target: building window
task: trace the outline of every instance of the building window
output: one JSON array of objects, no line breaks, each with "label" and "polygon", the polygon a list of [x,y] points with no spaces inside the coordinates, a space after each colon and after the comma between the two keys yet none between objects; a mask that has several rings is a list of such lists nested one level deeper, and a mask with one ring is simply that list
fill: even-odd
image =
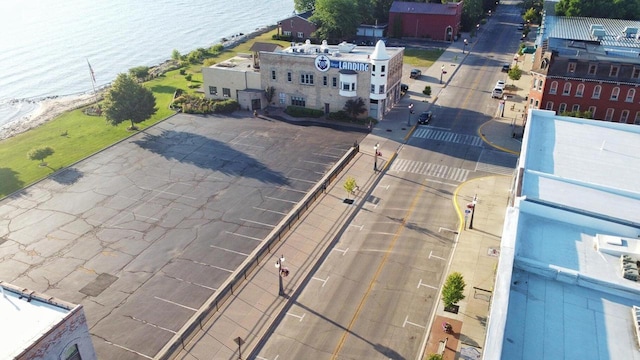
[{"label": "building window", "polygon": [[370,93],[374,94],[375,92],[375,84],[371,84]]},{"label": "building window", "polygon": [[609,76],[612,77],[617,77],[618,75],[619,70],[619,66],[615,65],[612,65],[610,69],[610,73]]},{"label": "building window", "polygon": [[630,76],[634,79],[636,79],[640,78],[640,68],[636,67],[634,67],[632,71],[632,76]]},{"label": "building window", "polygon": [[571,89],[571,83],[568,82],[564,84],[562,96],[566,96],[570,95]]},{"label": "building window", "polygon": [[621,112],[620,121],[622,123],[627,123],[629,114],[629,112],[628,110],[624,110]]},{"label": "building window", "polygon": [[297,35],[298,38],[304,38],[304,33],[302,32],[298,32]]},{"label": "building window", "polygon": [[607,121],[612,121],[614,114],[614,109],[612,108],[608,108],[606,112],[605,119]]},{"label": "building window", "polygon": [[562,103],[559,105],[558,112],[560,114],[561,114],[565,112],[566,110],[566,105],[567,107],[566,103]]},{"label": "building window", "polygon": [[272,80],[276,80],[276,70],[271,70],[271,78]]},{"label": "building window", "polygon": [[217,95],[217,87],[215,86],[209,86],[209,91],[210,95]]},{"label": "building window", "polygon": [[355,85],[357,84],[353,83],[345,82],[341,82],[341,86],[342,90],[347,91],[355,91]]},{"label": "building window", "polygon": [[593,99],[599,99],[600,97],[601,90],[601,86],[600,85],[596,85],[594,88],[592,96]]},{"label": "building window", "polygon": [[574,62],[569,62],[568,65],[567,71],[570,73],[574,73],[576,69],[576,63]]},{"label": "building window", "polygon": [[589,111],[590,115],[590,119],[591,117],[592,119],[595,117],[596,107],[594,106],[590,106],[588,111]]},{"label": "building window", "polygon": [[635,93],[635,89],[629,89],[626,97],[625,102],[632,102],[634,101]]},{"label": "building window", "polygon": [[291,37],[292,34],[291,31],[283,31],[283,36],[287,37]]},{"label": "building window", "polygon": [[284,93],[279,93],[279,103],[284,105],[286,102],[286,94]]},{"label": "building window", "polygon": [[635,121],[634,119],[634,124],[639,125],[640,125],[640,111],[636,112]]},{"label": "building window", "polygon": [[228,88],[223,88],[223,97],[230,97],[230,89]]},{"label": "building window", "polygon": [[537,87],[538,79],[536,78],[534,78],[532,86],[532,89],[536,89]]},{"label": "building window", "polygon": [[292,73],[293,72],[289,71],[287,73],[287,81],[290,82],[292,81]]},{"label": "building window", "polygon": [[291,105],[296,106],[305,107],[306,103],[304,98],[300,97],[291,97]]},{"label": "building window", "polygon": [[541,79],[539,79],[537,87],[537,90],[540,91],[542,90],[543,82],[543,80]]},{"label": "building window", "polygon": [[553,110],[553,104],[554,106],[553,102],[549,101],[548,101],[546,105],[546,108],[544,109],[549,110]]},{"label": "building window", "polygon": [[580,110],[580,105],[578,104],[574,104],[572,107],[572,112],[579,112]]},{"label": "building window", "polygon": [[584,89],[585,88],[584,84],[578,84],[576,91],[575,97],[583,97]]},{"label": "building window", "polygon": [[301,74],[301,84],[313,85],[314,83],[313,74]]},{"label": "building window", "polygon": [[333,88],[337,87],[337,77],[333,77],[332,80],[332,87],[335,87]]},{"label": "building window", "polygon": [[82,360],[77,344],[74,344],[66,349],[64,353],[64,360]]},{"label": "building window", "polygon": [[379,94],[384,94],[385,92],[385,85],[380,85],[379,88]]},{"label": "building window", "polygon": [[616,87],[614,88],[613,88],[611,93],[610,100],[613,101],[617,101],[619,96],[620,88]]},{"label": "building window", "polygon": [[550,94],[555,94],[557,93],[558,83],[557,81],[553,81],[550,86],[549,93]]},{"label": "building window", "polygon": [[381,68],[381,72],[384,73],[386,69],[385,65],[382,65]]},{"label": "building window", "polygon": [[597,70],[597,65],[595,64],[591,64],[589,65],[588,74],[591,75],[595,75]]}]

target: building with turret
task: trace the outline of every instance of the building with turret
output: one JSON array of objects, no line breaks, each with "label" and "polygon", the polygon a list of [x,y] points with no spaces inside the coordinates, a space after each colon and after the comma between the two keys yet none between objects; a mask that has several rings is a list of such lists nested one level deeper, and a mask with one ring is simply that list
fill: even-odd
[{"label": "building with turret", "polygon": [[[325,40],[321,45],[306,43],[293,43],[287,49],[275,49],[271,51],[259,51],[251,55],[240,56],[219,64],[203,69],[203,80],[206,97],[215,99],[230,98],[237,99],[243,109],[253,110],[262,109],[268,106],[285,108],[290,105],[321,110],[326,114],[342,110],[347,100],[361,98],[366,106],[366,112],[361,116],[381,119],[399,100],[404,48],[387,48],[382,40],[373,47],[343,43],[336,45],[328,45]],[[272,95],[264,90],[268,88],[273,89]]]}]

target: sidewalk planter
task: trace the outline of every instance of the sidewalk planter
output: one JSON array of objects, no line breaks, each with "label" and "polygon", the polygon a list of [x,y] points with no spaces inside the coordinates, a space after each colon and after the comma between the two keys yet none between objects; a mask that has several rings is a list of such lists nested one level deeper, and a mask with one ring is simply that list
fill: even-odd
[{"label": "sidewalk planter", "polygon": [[457,314],[459,310],[459,305],[449,305],[444,307],[444,311],[452,313]]}]

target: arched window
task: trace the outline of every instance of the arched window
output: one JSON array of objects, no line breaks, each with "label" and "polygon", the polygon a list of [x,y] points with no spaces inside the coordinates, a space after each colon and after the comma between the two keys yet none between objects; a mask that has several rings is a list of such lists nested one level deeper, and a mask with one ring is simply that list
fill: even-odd
[{"label": "arched window", "polygon": [[620,88],[618,87],[614,87],[616,88],[613,88],[611,93],[610,100],[613,101],[617,101],[619,96],[620,90]]},{"label": "arched window", "polygon": [[601,90],[601,86],[600,85],[596,85],[594,88],[592,96],[593,99],[599,99],[600,97]]},{"label": "arched window", "polygon": [[557,81],[553,81],[550,86],[549,94],[555,94],[557,93],[558,83]]},{"label": "arched window", "polygon": [[584,84],[579,84],[577,87],[575,96],[578,97],[582,97],[584,92],[584,88],[585,88]]},{"label": "arched window", "polygon": [[553,104],[554,106],[553,102],[549,101],[546,104],[546,108],[544,109],[549,110],[553,110]]},{"label": "arched window", "polygon": [[562,96],[566,96],[570,95],[571,89],[571,84],[572,83],[568,82],[564,84]]},{"label": "arched window", "polygon": [[629,89],[627,93],[627,95],[625,101],[628,102],[632,102],[634,101],[635,93],[635,89]]}]

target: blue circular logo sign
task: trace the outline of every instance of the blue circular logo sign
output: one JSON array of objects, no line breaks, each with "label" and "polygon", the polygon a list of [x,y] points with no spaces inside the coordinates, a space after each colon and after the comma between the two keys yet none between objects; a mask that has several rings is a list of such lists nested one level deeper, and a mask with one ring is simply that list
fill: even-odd
[{"label": "blue circular logo sign", "polygon": [[330,62],[329,58],[325,55],[320,55],[316,57],[315,61],[315,65],[316,69],[322,72],[327,72],[330,67]]}]

